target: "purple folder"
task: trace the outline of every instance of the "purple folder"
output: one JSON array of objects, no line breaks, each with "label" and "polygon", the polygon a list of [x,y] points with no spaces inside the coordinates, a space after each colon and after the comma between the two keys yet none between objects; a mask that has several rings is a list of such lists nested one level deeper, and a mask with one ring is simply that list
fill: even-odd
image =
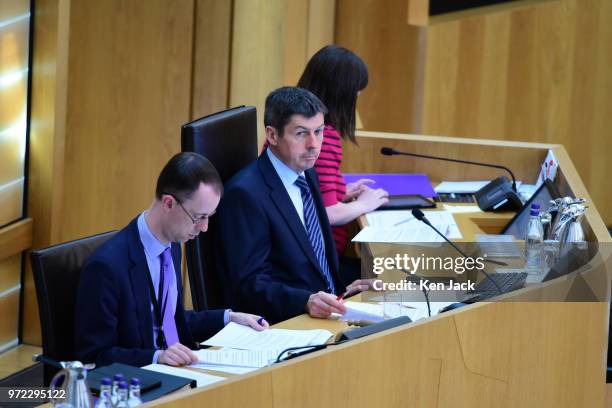
[{"label": "purple folder", "polygon": [[351,183],[363,178],[376,180],[374,184],[367,184],[372,188],[384,188],[391,196],[417,194],[427,197],[437,197],[434,189],[427,175],[425,174],[361,174],[352,173],[344,175],[346,183]]}]

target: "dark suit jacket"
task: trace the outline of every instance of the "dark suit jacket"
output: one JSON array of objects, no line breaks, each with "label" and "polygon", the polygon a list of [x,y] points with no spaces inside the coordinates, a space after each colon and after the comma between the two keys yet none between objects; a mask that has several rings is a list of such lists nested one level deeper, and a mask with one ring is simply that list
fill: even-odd
[{"label": "dark suit jacket", "polygon": [[[216,270],[223,285],[225,300],[233,308],[263,316],[270,322],[274,323],[304,313],[307,300],[312,293],[326,290],[326,283],[304,227],[286,190],[265,152],[256,161],[241,171],[229,181],[217,213],[219,227],[216,232],[215,243]],[[339,277],[336,250],[327,215],[321,199],[316,173],[312,169],[305,172],[305,176],[310,186],[324,238],[326,254],[336,290],[341,293],[345,288]]]},{"label": "dark suit jacket", "polygon": [[[137,366],[151,364],[154,352],[153,329],[150,293],[148,279],[149,270],[139,233],[136,219],[96,250],[84,265],[80,278],[76,304],[75,329],[75,350],[77,358],[84,362],[95,362],[98,367],[116,362]],[[185,312],[182,303],[182,290],[180,269],[181,251],[179,244],[172,244],[172,255],[177,279],[178,299],[175,317],[180,342],[193,349],[196,341],[201,341],[215,333],[223,327],[223,310],[203,312]]]}]

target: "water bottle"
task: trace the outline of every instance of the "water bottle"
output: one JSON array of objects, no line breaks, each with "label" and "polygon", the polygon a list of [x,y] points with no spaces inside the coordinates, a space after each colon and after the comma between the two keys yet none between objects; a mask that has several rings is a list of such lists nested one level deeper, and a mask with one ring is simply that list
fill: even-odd
[{"label": "water bottle", "polygon": [[112,386],[111,385],[112,383],[110,378],[104,377],[106,378],[102,378],[100,385],[100,392],[99,397],[95,405],[95,408],[113,408],[111,397]]},{"label": "water bottle", "polygon": [[140,380],[137,378],[132,378],[130,382],[128,403],[129,407],[135,407],[142,404],[142,401],[140,397]]},{"label": "water bottle", "polygon": [[118,373],[113,376],[113,380],[111,394],[111,401],[112,405],[116,405],[118,401],[118,387],[120,382],[125,381],[123,374]]},{"label": "water bottle", "polygon": [[113,406],[116,408],[129,408],[128,401],[128,386],[127,382],[123,381],[121,381],[118,385],[118,389],[117,400],[116,404]]},{"label": "water bottle", "polygon": [[532,204],[531,209],[530,216],[525,237],[525,269],[528,274],[536,275],[542,273],[542,253],[543,231],[539,216],[539,204]]}]

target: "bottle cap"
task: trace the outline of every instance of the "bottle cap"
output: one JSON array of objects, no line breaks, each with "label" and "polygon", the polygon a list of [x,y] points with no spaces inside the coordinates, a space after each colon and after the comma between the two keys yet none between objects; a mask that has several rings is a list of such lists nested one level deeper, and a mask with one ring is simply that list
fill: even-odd
[{"label": "bottle cap", "polygon": [[121,389],[126,389],[126,390],[128,389],[128,385],[127,382],[123,381],[121,381],[120,383],[119,381],[118,388]]},{"label": "bottle cap", "polygon": [[101,379],[101,385],[106,386],[110,386],[111,384],[111,379],[107,377],[105,377]]},{"label": "bottle cap", "polygon": [[530,215],[533,216],[537,216],[539,215],[539,211],[537,209],[533,209],[530,211]]},{"label": "bottle cap", "polygon": [[539,211],[540,207],[540,204],[536,202],[535,202],[531,204],[531,209],[538,209]]},{"label": "bottle cap", "polygon": [[114,375],[113,378],[114,381],[120,381],[124,380],[124,375],[120,373],[118,373]]},{"label": "bottle cap", "polygon": [[130,384],[134,386],[138,385],[139,387],[141,382],[140,382],[139,378],[134,377],[132,378],[131,379]]}]

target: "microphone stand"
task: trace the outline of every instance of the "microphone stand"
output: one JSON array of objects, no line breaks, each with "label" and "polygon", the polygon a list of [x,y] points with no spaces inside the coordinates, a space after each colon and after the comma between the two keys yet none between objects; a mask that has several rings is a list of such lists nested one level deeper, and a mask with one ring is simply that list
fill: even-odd
[{"label": "microphone stand", "polygon": [[[468,259],[468,256],[435,227],[432,225],[423,212],[417,209],[413,209],[412,212],[413,216],[418,220],[424,223],[430,227],[447,242],[458,252],[464,257]],[[501,288],[495,280],[491,278],[489,274],[483,268],[481,271],[485,276],[488,279],[492,281],[498,291],[500,295],[504,293]],[[506,263],[499,261],[486,259],[485,262],[491,263],[499,265],[507,265]]]},{"label": "microphone stand", "polygon": [[422,158],[466,164],[495,168],[507,171],[510,175],[512,179],[512,189],[517,193],[516,181],[515,177],[512,171],[506,166],[498,165],[487,163],[457,159],[419,154],[415,153],[411,153],[401,152],[391,148],[387,147],[383,147],[381,150],[381,154],[386,155],[399,155]]}]

